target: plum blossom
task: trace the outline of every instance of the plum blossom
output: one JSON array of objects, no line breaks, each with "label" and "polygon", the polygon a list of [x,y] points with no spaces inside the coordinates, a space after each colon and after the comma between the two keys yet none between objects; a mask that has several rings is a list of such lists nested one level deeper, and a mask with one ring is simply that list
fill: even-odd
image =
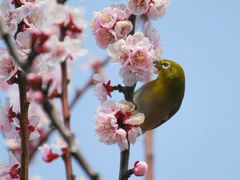
[{"label": "plum blossom", "polygon": [[148,166],[146,162],[140,161],[136,161],[134,165],[134,168],[132,170],[134,175],[137,176],[144,176],[146,173],[148,169]]},{"label": "plum blossom", "polygon": [[20,169],[20,164],[16,158],[13,154],[13,153],[10,152],[9,159],[9,163],[0,163],[0,179],[7,180],[18,180],[20,179],[19,175]]},{"label": "plum blossom", "polygon": [[10,56],[8,52],[7,51],[7,50],[0,48],[0,79],[4,81],[6,81],[10,79],[10,78],[16,74],[17,70],[17,66],[12,56]]},{"label": "plum blossom", "polygon": [[147,12],[149,8],[149,2],[152,0],[129,0],[128,3],[128,7],[130,12],[135,15],[139,15],[143,14]]},{"label": "plum blossom", "polygon": [[45,144],[42,146],[38,148],[41,150],[42,154],[42,159],[43,161],[48,163],[51,162],[59,157],[59,154],[55,153],[52,152],[52,149],[49,145]]},{"label": "plum blossom", "polygon": [[169,4],[170,0],[130,0],[128,1],[128,5],[129,11],[133,14],[138,15],[145,14],[150,18],[156,19],[164,15],[166,8],[167,5]]},{"label": "plum blossom", "polygon": [[144,34],[140,32],[136,32],[134,35],[130,35],[124,40],[122,39],[108,46],[107,50],[110,57],[114,58],[114,62],[118,62],[118,63],[122,64],[122,68],[120,70],[120,75],[123,79],[124,84],[127,86],[131,86],[138,81],[143,81],[153,72],[154,68],[152,63],[157,51],[156,47],[154,47],[158,45],[154,42],[158,40],[153,41],[152,43]]},{"label": "plum blossom", "polygon": [[87,23],[85,19],[84,18],[84,11],[78,8],[75,8],[60,4],[56,3],[56,1],[54,1],[51,8],[49,8],[49,19],[50,23],[61,28],[65,31],[64,33],[72,38],[76,38],[82,34],[83,30],[87,27]]},{"label": "plum blossom", "polygon": [[96,37],[96,41],[100,48],[107,48],[108,45],[113,43],[122,38],[126,38],[128,34],[132,31],[133,27],[132,23],[128,20],[130,14],[125,5],[119,4],[121,5],[112,5],[111,7],[107,7],[102,10],[103,11],[95,12],[94,15],[92,25],[92,31],[93,33]]},{"label": "plum blossom", "polygon": [[154,19],[160,18],[161,17],[165,14],[166,8],[169,5],[170,1],[171,0],[151,0],[149,4],[149,8],[147,14],[148,17]]},{"label": "plum blossom", "polygon": [[96,128],[95,126],[96,134],[97,136],[100,141],[106,144],[118,144],[118,145],[122,152],[123,150],[128,149],[128,141],[131,143],[135,143],[136,138],[142,133],[140,128],[139,125],[143,123],[144,119],[144,114],[142,113],[137,113],[135,110],[135,105],[132,103],[124,100],[120,102],[116,102],[112,100],[108,100],[104,102],[103,102],[101,106],[97,109],[96,118]]},{"label": "plum blossom", "polygon": [[11,5],[11,1],[7,0],[3,0],[0,5],[0,17],[4,19],[3,20],[5,23],[4,30],[12,35],[14,35],[16,33],[18,25],[21,21],[21,15],[19,15],[16,13],[14,13],[14,9],[12,3]]},{"label": "plum blossom", "polygon": [[68,59],[75,59],[86,54],[86,51],[81,49],[80,47],[81,45],[81,41],[77,39],[71,39],[69,36],[65,37],[64,41],[60,41],[58,37],[55,35],[56,36],[51,36],[48,41],[44,44],[44,47],[49,50],[49,53],[46,54],[45,57],[47,61],[52,63],[52,64],[56,63],[61,62]]},{"label": "plum blossom", "polygon": [[111,92],[113,92],[113,89],[111,85],[110,86],[111,82],[112,81],[106,81],[104,78],[103,74],[99,73],[98,73],[93,76],[93,79],[96,83],[95,87],[96,93],[96,95],[101,103],[102,103],[107,100],[107,96],[111,97]]}]

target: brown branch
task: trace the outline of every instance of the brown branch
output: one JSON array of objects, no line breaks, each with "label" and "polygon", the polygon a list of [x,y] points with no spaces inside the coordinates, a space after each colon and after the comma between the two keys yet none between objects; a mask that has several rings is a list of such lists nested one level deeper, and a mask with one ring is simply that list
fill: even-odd
[{"label": "brown branch", "polygon": [[23,72],[19,70],[17,74],[18,74],[18,82],[20,106],[20,112],[19,116],[20,126],[21,146],[21,162],[20,179],[23,180],[28,180],[28,175],[29,157],[29,136],[28,123],[29,125],[28,116],[28,111],[29,103],[27,100],[26,82],[26,80],[25,76]]},{"label": "brown branch", "polygon": [[[61,96],[62,108],[63,116],[65,128],[70,131],[70,115],[68,103],[68,85],[67,68],[67,60],[65,60],[65,61],[61,63],[61,67],[62,83],[61,82],[62,92]],[[64,162],[66,171],[66,176],[67,180],[71,180],[75,179],[73,177],[72,163],[70,151],[66,151],[63,155]]]},{"label": "brown branch", "polygon": [[[71,110],[76,104],[81,97],[93,84],[93,77],[96,72],[97,71],[94,71],[88,80],[82,88],[77,90],[75,96],[74,96],[72,101],[70,102],[69,109]],[[102,61],[100,65],[99,66],[99,67],[103,67],[109,62],[110,58],[111,57],[107,57],[104,61]]]},{"label": "brown branch", "polygon": [[42,105],[44,110],[47,114],[52,124],[58,131],[62,137],[68,145],[71,153],[78,163],[85,171],[91,180],[99,180],[99,176],[98,175],[87,162],[83,156],[77,148],[76,141],[74,137],[69,130],[67,130],[58,123],[61,122],[56,115],[57,113],[54,108],[52,104],[46,99],[45,99]]},{"label": "brown branch", "polygon": [[144,146],[145,144],[145,156],[146,162],[148,165],[148,170],[146,176],[146,180],[153,180],[154,178],[153,173],[154,175],[153,170],[153,163],[154,165],[153,160],[153,131],[149,131],[145,133]]}]

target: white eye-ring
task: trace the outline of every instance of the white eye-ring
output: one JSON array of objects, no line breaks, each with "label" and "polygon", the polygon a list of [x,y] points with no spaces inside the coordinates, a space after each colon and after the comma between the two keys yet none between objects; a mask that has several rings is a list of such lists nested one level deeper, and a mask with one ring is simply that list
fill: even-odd
[{"label": "white eye-ring", "polygon": [[171,63],[165,62],[163,63],[162,64],[162,68],[165,69],[169,69],[171,65],[169,64]]}]

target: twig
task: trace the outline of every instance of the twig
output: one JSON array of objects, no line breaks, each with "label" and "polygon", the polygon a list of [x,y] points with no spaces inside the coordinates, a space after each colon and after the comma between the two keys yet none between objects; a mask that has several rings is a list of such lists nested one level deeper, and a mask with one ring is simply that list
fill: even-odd
[{"label": "twig", "polygon": [[[65,61],[61,63],[61,69],[62,81],[61,85],[62,89],[61,99],[62,105],[62,109],[65,128],[70,131],[70,115],[68,103],[68,87],[67,70],[67,60],[65,60]],[[66,172],[67,180],[73,180],[73,176],[72,165],[71,155],[69,151],[66,151],[63,156]]]},{"label": "twig", "polygon": [[23,180],[28,180],[28,174],[29,156],[29,141],[28,118],[28,111],[29,103],[27,100],[26,81],[26,79],[23,72],[19,70],[17,74],[18,74],[18,83],[20,102],[20,112],[19,116],[20,120],[20,127],[21,145],[21,162],[20,179]]},{"label": "twig", "polygon": [[[76,104],[82,95],[83,94],[93,85],[93,76],[96,72],[95,70],[93,73],[85,84],[82,88],[77,90],[73,99],[70,103],[69,108],[70,109],[72,109]],[[109,56],[103,61],[102,61],[100,65],[99,66],[99,67],[103,67],[109,62],[110,58]]]},{"label": "twig", "polygon": [[65,130],[59,123],[60,122],[62,122],[57,118],[56,114],[57,114],[52,104],[46,99],[45,100],[42,105],[44,110],[47,114],[52,123],[52,124],[58,131],[68,145],[71,153],[76,160],[79,164],[84,169],[91,180],[99,180],[99,176],[98,175],[87,162],[84,158],[83,156],[77,148],[76,141],[71,132]]}]

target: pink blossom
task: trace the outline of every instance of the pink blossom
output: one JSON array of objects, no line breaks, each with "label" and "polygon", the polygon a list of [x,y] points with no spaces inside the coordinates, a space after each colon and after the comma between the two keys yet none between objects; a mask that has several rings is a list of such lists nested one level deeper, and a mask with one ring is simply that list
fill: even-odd
[{"label": "pink blossom", "polygon": [[106,28],[112,28],[116,22],[117,20],[117,13],[111,10],[113,9],[110,7],[108,7],[106,8],[101,11],[101,15],[99,21],[101,27]]},{"label": "pink blossom", "polygon": [[16,13],[19,14],[21,14],[23,19],[22,19],[27,25],[36,27],[37,28],[43,28],[46,24],[48,22],[47,19],[47,15],[46,11],[47,7],[48,7],[46,2],[42,1],[35,1],[31,2],[30,1],[26,2],[20,7],[16,9]]},{"label": "pink blossom", "polygon": [[146,70],[151,65],[149,65],[151,62],[151,58],[149,54],[147,49],[143,47],[141,47],[132,52],[131,56],[129,61],[132,66],[133,67],[140,70]]},{"label": "pink blossom", "polygon": [[93,33],[96,37],[96,41],[100,48],[107,48],[107,46],[113,43],[122,38],[126,38],[127,36],[131,31],[133,27],[131,22],[128,19],[130,15],[125,5],[119,4],[121,5],[112,5],[111,7],[107,7],[102,10],[103,11],[95,12],[93,16],[92,27],[92,31]]},{"label": "pink blossom", "polygon": [[131,13],[135,15],[140,15],[146,13],[149,7],[149,4],[150,0],[129,0],[128,3],[128,7]]},{"label": "pink blossom", "polygon": [[153,72],[154,68],[152,63],[155,56],[158,50],[153,49],[153,45],[150,41],[144,34],[140,32],[137,32],[133,35],[128,35],[127,39],[122,39],[108,46],[107,51],[109,55],[109,56],[113,58],[115,62],[122,64],[122,68],[120,70],[120,75],[123,79],[123,81],[126,86],[130,86],[134,85],[137,81],[143,81]]},{"label": "pink blossom", "polygon": [[61,34],[64,36],[68,36],[72,38],[79,38],[85,28],[87,27],[87,23],[85,19],[84,18],[84,14],[82,10],[78,8],[75,8],[60,4],[57,4],[56,1],[50,6],[49,11],[49,18],[50,23],[60,28],[64,29],[65,33],[66,34]]},{"label": "pink blossom", "polygon": [[0,166],[0,179],[10,180],[11,179],[18,180],[20,179],[19,175],[20,169],[20,164],[16,158],[13,154],[13,153],[10,152],[9,159],[9,163],[1,163]]},{"label": "pink blossom", "polygon": [[77,39],[71,39],[69,36],[65,37],[64,41],[60,41],[58,37],[56,36],[51,36],[48,41],[47,40],[43,47],[49,50],[49,53],[45,54],[45,58],[53,63],[56,63],[61,62],[65,60],[71,59],[75,59],[86,54],[86,51],[82,49],[81,48],[81,41]]},{"label": "pink blossom", "polygon": [[146,173],[148,169],[148,166],[146,162],[140,161],[136,161],[134,165],[133,172],[134,175],[137,176],[144,176]]},{"label": "pink blossom", "polygon": [[8,52],[7,51],[7,50],[0,48],[0,79],[4,81],[5,81],[9,80],[12,76],[16,74],[17,70],[17,66],[12,56],[10,56]]},{"label": "pink blossom", "polygon": [[156,19],[163,16],[164,15],[166,10],[166,6],[169,5],[170,1],[171,0],[151,0],[151,2],[149,4],[149,8],[147,13],[148,17],[155,19]]},{"label": "pink blossom", "polygon": [[[117,102],[110,100],[106,100],[108,101],[103,102],[100,108],[97,109],[96,126],[96,134],[99,140],[104,143],[107,144],[118,144],[121,150],[128,149],[128,140],[130,143],[134,143],[137,137],[141,134],[141,130],[139,126],[139,125],[143,123],[144,119],[144,114],[135,112],[135,106],[133,103],[125,101]],[[131,138],[126,139],[130,135]]]},{"label": "pink blossom", "polygon": [[130,21],[126,20],[127,21],[118,21],[115,26],[114,29],[115,32],[117,37],[120,38],[121,38],[125,39],[130,32],[132,31],[133,27],[132,23]]},{"label": "pink blossom", "polygon": [[51,147],[50,147],[46,144],[45,144],[39,148],[42,152],[42,159],[43,161],[48,163],[51,162],[59,157],[59,154],[55,153],[53,153]]},{"label": "pink blossom", "polygon": [[127,63],[127,59],[128,60],[131,53],[131,50],[125,40],[121,39],[116,42],[108,46],[107,51],[109,56],[112,57],[114,62],[119,62],[117,63],[123,64]]},{"label": "pink blossom", "polygon": [[114,43],[116,40],[115,35],[113,30],[111,30],[103,28],[99,28],[96,32],[96,41],[99,46],[99,47],[103,48],[107,48],[108,45]]},{"label": "pink blossom", "polygon": [[100,101],[102,103],[107,100],[107,96],[110,96],[111,98],[111,92],[113,92],[112,86],[110,84],[111,82],[110,81],[106,81],[104,78],[103,74],[99,73],[94,75],[93,79],[96,83],[95,87],[96,93],[96,95]]},{"label": "pink blossom", "polygon": [[21,21],[22,16],[19,14],[14,13],[14,9],[12,3],[11,5],[11,1],[7,0],[3,0],[0,5],[0,15],[3,19],[5,23],[4,29],[5,31],[10,33],[12,36],[16,33],[18,25]]},{"label": "pink blossom", "polygon": [[114,4],[112,5],[111,6],[112,9],[115,13],[116,11],[117,17],[117,19],[120,20],[127,20],[130,16],[131,14],[127,8],[124,4]]},{"label": "pink blossom", "polygon": [[124,66],[120,69],[119,74],[123,79],[123,83],[127,86],[132,86],[138,81],[144,81],[150,76],[152,72],[151,71],[137,70],[131,66],[129,65],[125,65],[127,66]]}]

